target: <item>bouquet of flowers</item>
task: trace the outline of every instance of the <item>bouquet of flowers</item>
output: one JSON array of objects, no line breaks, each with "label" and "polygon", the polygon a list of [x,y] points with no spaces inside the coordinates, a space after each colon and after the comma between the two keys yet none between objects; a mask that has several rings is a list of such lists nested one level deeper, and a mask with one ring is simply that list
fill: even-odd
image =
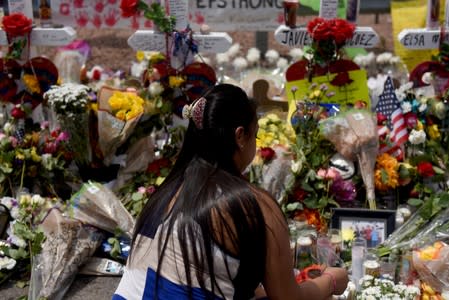
[{"label": "bouquet of flowers", "polygon": [[297,102],[297,109],[292,118],[293,126],[297,136],[296,145],[292,145],[294,156],[291,168],[294,178],[287,187],[288,196],[283,205],[283,209],[287,216],[298,219],[305,218],[319,229],[325,229],[327,221],[330,217],[330,207],[338,207],[342,203],[352,202],[355,198],[356,192],[354,181],[350,178],[355,172],[345,174],[337,168],[331,165],[332,158],[337,152],[335,146],[321,133],[319,121],[329,117],[329,113],[319,102],[325,97],[329,98],[333,96],[325,93],[327,89],[325,85],[319,86],[313,83],[310,87],[310,94],[301,101]]},{"label": "bouquet of flowers", "polygon": [[0,168],[0,195],[16,196],[16,192],[26,188],[31,191],[36,190],[43,194],[57,196],[60,192],[58,184],[66,184],[62,181],[69,175],[66,170],[73,157],[72,151],[68,149],[69,136],[67,132],[56,130],[50,131],[45,123],[29,132],[24,132],[22,136],[17,136],[15,126],[11,123],[7,122],[0,133],[0,155],[1,159]]},{"label": "bouquet of flowers", "polygon": [[[70,137],[70,147],[74,154],[75,161],[81,165],[87,165],[91,160],[91,155],[89,139],[89,126],[88,115],[90,104],[90,89],[84,85],[72,83],[64,83],[66,84],[52,86],[44,95],[44,97],[56,115],[57,122],[61,128],[69,133]],[[54,123],[51,127],[58,127]]]},{"label": "bouquet of flowers", "polygon": [[128,91],[119,89],[115,89],[104,86],[100,91],[98,95],[98,139],[99,147],[103,156],[103,163],[107,166],[111,164],[117,149],[124,144],[127,139],[131,135],[144,112],[144,100],[138,96],[135,91]]},{"label": "bouquet of flowers", "polygon": [[414,286],[408,286],[400,283],[396,284],[392,279],[386,278],[375,278],[370,275],[365,275],[360,281],[361,291],[357,294],[357,299],[364,300],[372,300],[391,299],[412,300],[416,299],[416,297],[420,295],[420,289]]},{"label": "bouquet of flowers", "polygon": [[332,61],[338,60],[341,55],[340,51],[348,40],[351,39],[355,30],[355,26],[347,21],[342,19],[331,19],[329,20],[318,17],[309,22],[307,26],[307,30],[313,41],[311,47],[307,52],[311,55],[313,64],[327,64]]},{"label": "bouquet of flowers", "polygon": [[45,198],[35,194],[21,193],[17,198],[7,197],[1,197],[0,203],[9,209],[11,218],[7,232],[7,237],[6,241],[0,241],[0,284],[15,274],[23,276],[29,268],[32,258],[40,252],[45,239],[44,234],[38,227],[50,209],[54,207],[63,207],[63,204],[56,198]]}]

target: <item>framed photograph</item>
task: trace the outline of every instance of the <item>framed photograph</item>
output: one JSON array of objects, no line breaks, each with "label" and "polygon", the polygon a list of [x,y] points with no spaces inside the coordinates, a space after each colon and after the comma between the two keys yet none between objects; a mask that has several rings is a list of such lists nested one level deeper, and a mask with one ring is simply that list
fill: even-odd
[{"label": "framed photograph", "polygon": [[363,209],[341,208],[333,208],[332,213],[331,228],[340,230],[342,236],[344,249],[353,238],[360,236],[366,239],[368,248],[372,248],[375,247],[384,241],[395,229],[395,220],[396,210],[375,210]]}]

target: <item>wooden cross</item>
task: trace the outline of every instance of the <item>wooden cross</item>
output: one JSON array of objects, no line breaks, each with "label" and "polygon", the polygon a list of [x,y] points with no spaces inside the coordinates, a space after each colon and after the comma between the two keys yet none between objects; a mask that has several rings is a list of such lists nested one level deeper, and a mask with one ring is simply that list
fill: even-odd
[{"label": "wooden cross", "polygon": [[[52,28],[48,28],[34,27],[30,35],[30,44],[33,46],[61,46],[66,45],[73,41],[76,37],[76,31],[72,27]],[[33,18],[32,11],[31,1],[27,0],[8,0],[9,14],[19,12],[25,15],[30,18]],[[7,37],[6,32],[0,29],[0,45],[4,46],[8,46],[8,41]]]},{"label": "wooden cross", "polygon": [[[440,47],[441,31],[439,24],[439,2],[434,0],[429,0],[428,3],[426,23],[426,28],[410,29],[404,29],[399,33],[398,38],[400,42],[405,48],[410,49],[436,49]],[[449,0],[446,0],[445,5],[445,21],[444,26],[446,31],[449,30]],[[449,36],[447,33],[444,37],[444,42],[449,42]]]},{"label": "wooden cross", "polygon": [[[281,24],[275,31],[275,39],[279,44],[291,47],[300,47],[312,44],[312,39],[308,32],[306,27],[291,28]],[[375,31],[370,27],[361,27],[357,26],[352,39],[347,41],[346,47],[359,48],[372,48],[377,45],[379,41],[379,37]],[[325,19],[331,19],[336,18],[337,10],[338,0],[321,0],[320,7],[320,12],[319,16]]]},{"label": "wooden cross", "polygon": [[[164,53],[168,53],[166,39],[168,39],[170,44],[172,44],[172,37],[168,36],[164,33],[157,32],[152,30],[137,30],[128,40],[128,45],[135,50],[152,51],[156,51]],[[227,51],[232,44],[232,38],[227,33],[221,32],[212,32],[208,34],[193,34],[193,39],[198,47],[198,51],[204,53],[219,53]],[[188,1],[182,0],[166,0],[165,5],[166,11],[176,18],[175,30],[181,31],[187,29],[188,17]],[[172,59],[171,61],[173,68],[178,68],[182,66],[183,59]]]}]

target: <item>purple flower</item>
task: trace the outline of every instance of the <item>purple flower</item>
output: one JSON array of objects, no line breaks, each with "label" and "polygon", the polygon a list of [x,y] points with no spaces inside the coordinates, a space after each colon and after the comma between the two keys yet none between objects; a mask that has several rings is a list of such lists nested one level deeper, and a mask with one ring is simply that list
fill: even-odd
[{"label": "purple flower", "polygon": [[342,201],[347,202],[354,201],[357,195],[356,190],[354,183],[350,180],[337,179],[335,180],[334,180],[330,188],[330,192],[335,196],[336,201]]}]

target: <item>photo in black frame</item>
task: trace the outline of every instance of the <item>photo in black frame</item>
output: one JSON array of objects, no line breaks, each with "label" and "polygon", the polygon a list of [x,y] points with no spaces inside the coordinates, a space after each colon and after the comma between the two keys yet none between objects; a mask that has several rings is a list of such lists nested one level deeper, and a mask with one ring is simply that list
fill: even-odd
[{"label": "photo in black frame", "polygon": [[374,210],[364,209],[342,208],[333,208],[332,211],[331,228],[340,230],[342,234],[343,244],[343,248],[348,244],[349,240],[344,239],[352,232],[354,237],[360,236],[366,239],[368,248],[372,248],[382,243],[395,229],[396,211],[394,210]]}]

